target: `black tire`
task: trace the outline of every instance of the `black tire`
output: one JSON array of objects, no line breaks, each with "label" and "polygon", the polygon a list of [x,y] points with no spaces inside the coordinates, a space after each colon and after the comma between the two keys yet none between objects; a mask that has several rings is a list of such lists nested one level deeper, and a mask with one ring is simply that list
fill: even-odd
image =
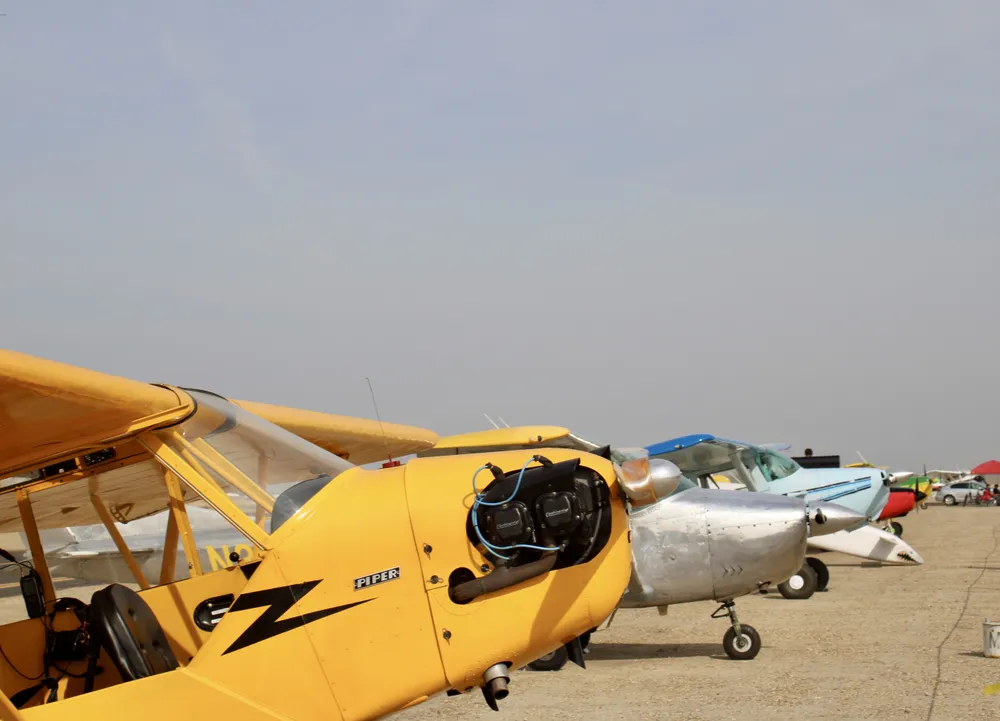
[{"label": "black tire", "polygon": [[568,661],[568,652],[565,646],[562,646],[555,651],[535,661],[528,664],[528,668],[534,671],[558,671],[562,669]]},{"label": "black tire", "polygon": [[895,521],[891,521],[890,526],[894,535],[901,538],[903,534],[903,527],[900,523]]},{"label": "black tire", "polygon": [[735,629],[731,627],[723,637],[723,646],[726,653],[733,660],[750,660],[756,657],[762,645],[759,634],[753,627],[746,624],[741,624],[741,636],[737,638]]},{"label": "black tire", "polygon": [[943,497],[943,503],[947,506],[951,506],[956,505],[956,500],[954,496],[949,494]]},{"label": "black tire", "polygon": [[811,557],[807,557],[806,562],[816,574],[817,578],[817,592],[823,592],[827,590],[828,585],[830,578],[829,570],[826,564],[817,558]]},{"label": "black tire", "polygon": [[818,581],[817,574],[808,563],[804,563],[796,575],[784,582],[778,585],[778,589],[782,596],[787,599],[798,600],[804,600],[809,598],[816,592],[818,585]]}]

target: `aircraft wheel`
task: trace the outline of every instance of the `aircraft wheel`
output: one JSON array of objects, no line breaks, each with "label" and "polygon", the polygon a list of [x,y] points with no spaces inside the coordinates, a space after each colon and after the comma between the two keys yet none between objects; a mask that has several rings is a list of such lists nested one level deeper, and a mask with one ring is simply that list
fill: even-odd
[{"label": "aircraft wheel", "polygon": [[899,523],[895,521],[891,521],[889,524],[891,528],[891,532],[898,537],[902,537],[903,531],[903,526]]},{"label": "aircraft wheel", "polygon": [[568,660],[568,652],[565,646],[562,646],[555,651],[540,658],[535,661],[528,664],[528,668],[534,671],[557,671],[563,668],[566,664]]},{"label": "aircraft wheel", "polygon": [[928,508],[928,503],[925,501],[920,504],[920,509],[923,510],[927,510]]},{"label": "aircraft wheel", "polygon": [[818,584],[817,574],[808,563],[804,563],[798,572],[786,581],[778,585],[778,589],[782,596],[787,599],[791,599],[802,600],[810,598],[816,591]]},{"label": "aircraft wheel", "polygon": [[830,575],[827,565],[818,558],[811,557],[807,557],[806,562],[816,574],[817,578],[817,586],[816,591],[821,592],[826,591],[829,583]]},{"label": "aircraft wheel", "polygon": [[733,660],[750,660],[757,656],[762,644],[759,634],[753,627],[746,624],[741,624],[741,635],[737,637],[735,629],[731,627],[723,637],[723,646],[726,653]]},{"label": "aircraft wheel", "polygon": [[956,498],[952,495],[946,495],[943,499],[944,504],[948,506],[952,506],[956,505]]}]

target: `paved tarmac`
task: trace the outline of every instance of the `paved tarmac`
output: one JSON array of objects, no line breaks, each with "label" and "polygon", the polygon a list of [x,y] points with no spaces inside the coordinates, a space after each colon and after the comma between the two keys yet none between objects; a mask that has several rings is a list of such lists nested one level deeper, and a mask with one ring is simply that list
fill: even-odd
[{"label": "paved tarmac", "polygon": [[[776,593],[739,599],[740,620],[757,628],[765,644],[757,659],[745,663],[728,660],[720,645],[727,622],[708,618],[716,604],[698,603],[672,607],[665,618],[652,609],[619,612],[609,630],[594,635],[585,671],[571,665],[557,673],[516,672],[499,715],[489,710],[478,693],[455,697],[437,696],[424,704],[393,716],[393,721],[440,719],[536,720],[541,719],[672,719],[698,721],[724,719],[806,719],[813,721],[862,719],[951,720],[1000,718],[1000,694],[987,696],[983,688],[1000,682],[1000,660],[983,657],[982,622],[987,616],[1000,620],[1000,508],[935,506],[903,518],[904,536],[927,560],[921,567],[878,566],[838,554],[819,554],[832,570],[829,590],[805,601],[788,601]],[[0,622],[24,618],[24,607],[15,587],[0,590]],[[74,589],[71,594],[85,600],[96,587]]]},{"label": "paved tarmac", "polygon": [[610,630],[594,635],[585,671],[572,665],[557,673],[516,672],[512,678],[511,693],[498,714],[489,710],[479,694],[455,697],[441,696],[394,716],[394,721],[421,721],[427,719],[681,719],[695,721],[725,719],[808,719],[814,721],[858,719],[955,720],[1000,718],[1000,695],[986,696],[983,687],[1000,682],[1000,659],[984,658],[982,624],[987,616],[1000,620],[1000,508],[934,506],[903,518],[904,536],[926,559],[921,567],[873,567],[856,558],[829,553],[819,555],[832,570],[829,590],[805,601],[788,601],[776,593],[739,600],[740,618],[761,632],[764,646],[755,661],[730,661],[720,647],[727,622],[708,618],[716,605],[702,602],[672,607],[665,618],[652,609],[619,612]]}]

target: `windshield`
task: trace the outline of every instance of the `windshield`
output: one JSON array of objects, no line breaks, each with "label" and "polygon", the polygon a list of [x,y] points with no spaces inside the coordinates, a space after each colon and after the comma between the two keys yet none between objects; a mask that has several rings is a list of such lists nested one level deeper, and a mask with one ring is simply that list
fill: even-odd
[{"label": "windshield", "polygon": [[795,461],[775,451],[751,446],[747,447],[723,441],[708,441],[682,449],[655,454],[653,458],[663,458],[676,464],[688,478],[706,479],[706,485],[719,485],[709,480],[711,475],[720,474],[736,476],[730,480],[756,491],[765,490],[768,483],[788,477],[801,468]]},{"label": "windshield", "polygon": [[[311,497],[328,481],[354,466],[345,460],[215,395],[200,391],[186,390],[198,404],[194,415],[179,425],[156,432],[160,439],[225,492],[250,521],[264,528],[274,509],[276,497],[284,490],[303,481],[313,481]],[[296,506],[301,506],[307,499],[300,499]]]},{"label": "windshield", "polygon": [[755,491],[760,491],[764,490],[767,483],[771,480],[758,460],[760,453],[750,448],[745,448],[739,452],[739,458],[744,474],[744,479],[749,478],[748,486]]},{"label": "windshield", "polygon": [[768,450],[758,452],[758,461],[771,481],[777,480],[788,477],[800,469],[799,465],[791,459],[777,452]]},{"label": "windshield", "polygon": [[739,457],[741,462],[752,481],[752,485],[755,490],[762,490],[766,484],[790,476],[800,468],[796,462],[774,451],[755,448],[745,448],[740,452]]},{"label": "windshield", "polygon": [[683,473],[699,475],[707,473],[723,472],[732,468],[731,450],[724,445],[712,442],[704,442],[683,449],[666,451],[652,455],[651,458],[661,458],[669,461],[678,466]]}]

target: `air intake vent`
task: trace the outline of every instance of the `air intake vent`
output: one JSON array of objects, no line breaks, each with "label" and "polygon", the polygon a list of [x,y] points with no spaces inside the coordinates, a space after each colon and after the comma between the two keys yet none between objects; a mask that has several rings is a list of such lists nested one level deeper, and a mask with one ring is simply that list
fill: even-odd
[{"label": "air intake vent", "polygon": [[194,621],[199,628],[205,631],[211,632],[220,621],[233,603],[235,599],[233,593],[210,598],[203,601],[196,607],[194,614]]}]

